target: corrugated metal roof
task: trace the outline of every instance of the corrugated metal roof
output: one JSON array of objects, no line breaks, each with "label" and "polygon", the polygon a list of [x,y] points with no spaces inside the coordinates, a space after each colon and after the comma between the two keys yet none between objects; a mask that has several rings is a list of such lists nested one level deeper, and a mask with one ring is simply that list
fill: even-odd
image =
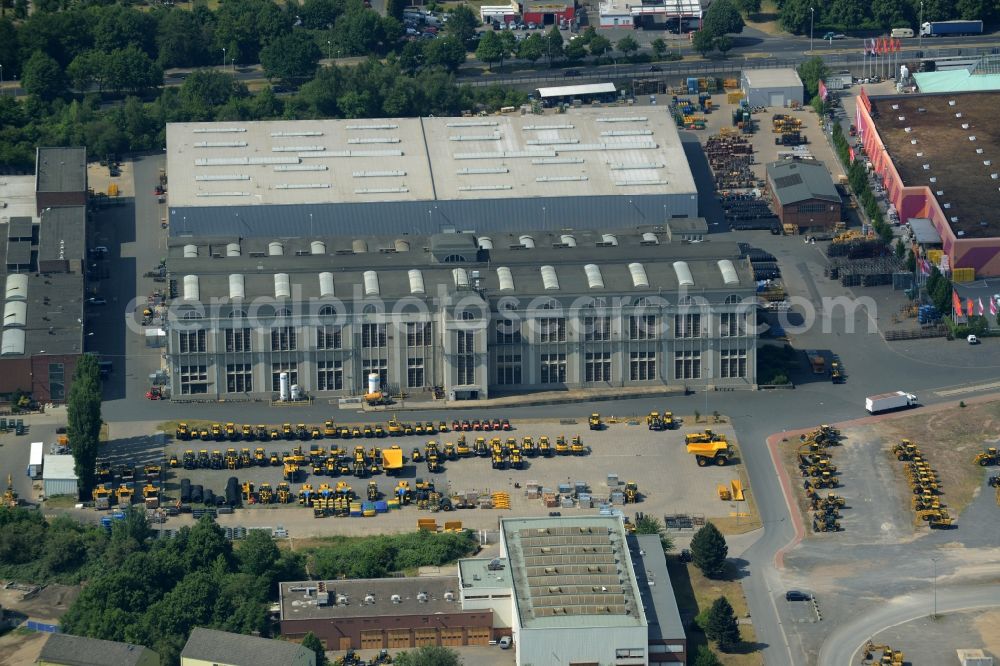
[{"label": "corrugated metal roof", "polygon": [[767,179],[772,183],[773,193],[782,206],[812,199],[817,199],[840,203],[841,199],[829,173],[822,163],[811,161],[782,160],[766,164]]},{"label": "corrugated metal roof", "polygon": [[74,460],[72,455],[45,455],[44,459],[43,480],[67,480],[65,479],[77,480],[77,476],[74,470]]},{"label": "corrugated metal roof", "polygon": [[608,82],[595,84],[584,84],[567,86],[545,87],[538,89],[538,93],[542,98],[598,94],[615,93],[616,89],[615,84]]},{"label": "corrugated metal roof", "polygon": [[921,93],[947,93],[970,92],[983,92],[1000,90],[1000,74],[985,74],[973,75],[968,69],[956,70],[914,73],[913,77]]}]

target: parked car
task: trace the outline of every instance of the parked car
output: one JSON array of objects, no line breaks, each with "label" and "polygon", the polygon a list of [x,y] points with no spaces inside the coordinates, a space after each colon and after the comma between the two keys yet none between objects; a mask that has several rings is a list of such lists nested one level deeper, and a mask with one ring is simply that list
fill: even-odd
[{"label": "parked car", "polygon": [[978,345],[980,342],[977,336],[972,334],[968,335],[967,340],[968,344],[973,345]]},{"label": "parked car", "polygon": [[99,306],[103,306],[107,304],[106,298],[100,297],[91,297],[86,300],[88,305]]},{"label": "parked car", "polygon": [[504,650],[509,649],[512,645],[512,640],[510,636],[502,636],[498,642],[499,647]]},{"label": "parked car", "polygon": [[786,601],[808,601],[812,599],[811,594],[804,592],[796,590],[788,590],[785,595]]},{"label": "parked car", "polygon": [[654,64],[649,66],[649,70],[647,71],[654,72],[660,72],[662,71],[662,67],[658,65]]},{"label": "parked car", "polygon": [[846,35],[844,34],[831,32],[827,32],[823,37],[824,40],[841,40],[846,39]]},{"label": "parked car", "polygon": [[563,75],[565,77],[576,77],[580,76],[580,74],[579,70],[567,69],[569,70],[564,70]]},{"label": "parked car", "polygon": [[532,30],[536,29],[537,25],[533,22],[529,22],[527,25],[527,29]]}]

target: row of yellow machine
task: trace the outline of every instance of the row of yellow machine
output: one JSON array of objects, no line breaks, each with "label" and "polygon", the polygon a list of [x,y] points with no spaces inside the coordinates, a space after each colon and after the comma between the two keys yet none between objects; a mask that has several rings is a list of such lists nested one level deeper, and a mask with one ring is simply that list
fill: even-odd
[{"label": "row of yellow machine", "polygon": [[862,663],[883,666],[904,666],[904,655],[902,651],[894,649],[888,645],[879,645],[869,640],[864,647],[862,653]]},{"label": "row of yellow machine", "polygon": [[953,521],[939,496],[942,492],[937,474],[925,458],[918,446],[906,438],[891,448],[891,453],[897,460],[906,464],[905,473],[913,493],[911,503],[916,516],[933,528],[947,528],[953,526]]},{"label": "row of yellow machine", "polygon": [[[353,476],[363,478],[384,473],[388,475],[398,474],[407,461],[400,446],[395,444],[387,448],[356,446],[352,450],[335,445],[327,449],[314,442],[307,451],[298,446],[287,452],[266,452],[263,447],[237,449],[233,446],[225,450],[187,449],[180,457],[175,454],[169,457],[168,464],[171,468],[233,470],[258,466],[283,466],[286,481],[295,482],[302,475],[310,473],[317,476]],[[428,440],[423,448],[413,447],[409,460],[414,464],[425,463],[430,473],[443,472],[443,463],[469,457],[490,458],[494,469],[523,469],[528,458],[562,455],[586,455],[589,451],[578,434],[569,438],[561,434],[552,441],[548,436],[515,438],[492,437],[488,443],[485,437],[477,437],[471,445],[463,432],[455,442],[448,441],[440,444],[435,440]]]},{"label": "row of yellow machine", "polygon": [[[985,467],[1000,464],[1000,450],[996,447],[988,447],[974,457],[973,463]],[[991,487],[995,488],[995,496],[997,504],[1000,505],[1000,474],[995,474],[990,476],[988,482]]]},{"label": "row of yellow machine", "polygon": [[280,425],[221,423],[206,423],[194,426],[181,421],[175,430],[175,439],[183,441],[195,440],[208,441],[258,441],[340,439],[350,439],[432,435],[438,433],[480,431],[509,431],[513,428],[507,418],[460,420],[453,420],[450,426],[446,421],[405,423],[394,417],[385,423],[344,425],[327,419],[322,426],[315,425],[284,423]]},{"label": "row of yellow machine", "polygon": [[828,425],[822,425],[808,433],[801,435],[797,454],[799,471],[804,478],[803,486],[812,513],[812,528],[814,532],[832,532],[841,531],[841,510],[846,508],[845,497],[829,492],[822,494],[818,490],[836,488],[839,484],[836,467],[833,463],[830,447],[840,444],[841,436],[840,430]]}]

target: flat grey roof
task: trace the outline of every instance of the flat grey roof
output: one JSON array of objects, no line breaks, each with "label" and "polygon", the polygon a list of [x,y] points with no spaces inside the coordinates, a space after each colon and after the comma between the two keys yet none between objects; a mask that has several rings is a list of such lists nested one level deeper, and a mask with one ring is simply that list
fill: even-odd
[{"label": "flat grey roof", "polygon": [[39,662],[57,664],[68,666],[105,666],[112,663],[118,666],[130,666],[139,663],[148,649],[140,645],[89,638],[60,633],[53,633],[48,637],[38,657]]},{"label": "flat grey roof", "polygon": [[167,126],[168,173],[171,179],[168,197],[171,208],[292,204],[351,203],[578,196],[696,193],[694,181],[673,119],[662,111],[645,113],[634,109],[583,109],[557,115],[504,115],[463,118],[414,118],[203,123],[172,123]]},{"label": "flat grey roof", "polygon": [[[509,562],[504,558],[469,558],[459,560],[459,578],[464,591],[486,588],[492,589],[501,588],[512,588]],[[493,562],[497,563],[494,569],[490,567]]]},{"label": "flat grey roof", "polygon": [[820,161],[780,160],[766,164],[766,173],[774,194],[782,206],[812,199],[817,199],[841,203],[841,198],[826,167]]},{"label": "flat grey roof", "polygon": [[52,208],[42,212],[39,234],[39,253],[38,257],[40,261],[61,259],[68,260],[82,260],[86,258],[85,236],[86,214],[86,208],[82,206]]},{"label": "flat grey roof", "polygon": [[924,218],[910,218],[908,222],[917,243],[927,245],[942,244],[942,238],[930,219]]},{"label": "flat grey roof", "polygon": [[31,217],[27,216],[19,216],[17,217],[11,217],[8,225],[7,238],[32,239],[32,233],[33,221]]},{"label": "flat grey roof", "polygon": [[301,654],[311,654],[308,649],[299,644],[281,640],[269,639],[197,627],[192,632],[180,655],[185,658],[243,666],[274,666],[278,664],[290,663],[301,658]]},{"label": "flat grey roof", "polygon": [[[424,615],[462,612],[457,578],[452,576],[374,579],[356,579],[325,581],[280,582],[279,591],[282,621],[313,619],[331,619],[351,617],[370,617],[400,615]],[[329,599],[323,600],[319,588],[323,584]],[[393,595],[398,595],[398,601],[393,599]],[[324,601],[323,605],[318,604],[319,599]]]},{"label": "flat grey roof", "polygon": [[658,535],[629,535],[628,539],[638,586],[641,592],[650,640],[682,640],[686,638],[673,587],[671,583],[662,546]]},{"label": "flat grey roof", "polygon": [[515,602],[521,626],[528,628],[642,627],[646,625],[639,592],[627,554],[624,526],[621,518],[597,516],[501,519],[501,538],[510,563]]},{"label": "flat grey roof", "polygon": [[25,241],[8,239],[6,246],[6,264],[10,266],[20,266],[25,267],[30,265],[31,255],[31,245],[30,241]]},{"label": "flat grey roof", "polygon": [[743,75],[750,87],[755,88],[763,88],[804,86],[795,68],[775,68],[773,69],[753,69],[743,70]]},{"label": "flat grey roof", "polygon": [[33,175],[4,175],[0,180],[0,206],[6,203],[6,207],[0,207],[0,222],[7,222],[14,217],[23,216],[34,218],[36,214],[35,187],[36,179]]},{"label": "flat grey roof", "polygon": [[544,87],[538,89],[539,95],[543,98],[573,96],[597,94],[612,94],[616,92],[615,84],[609,82],[604,83],[572,85],[566,86]]},{"label": "flat grey roof", "polygon": [[65,479],[77,480],[74,465],[74,459],[72,455],[57,455],[47,454],[43,456],[43,480],[67,480]]},{"label": "flat grey roof", "polygon": [[83,192],[87,191],[86,156],[86,149],[82,147],[38,147],[36,155],[36,191],[45,193],[60,192]]}]

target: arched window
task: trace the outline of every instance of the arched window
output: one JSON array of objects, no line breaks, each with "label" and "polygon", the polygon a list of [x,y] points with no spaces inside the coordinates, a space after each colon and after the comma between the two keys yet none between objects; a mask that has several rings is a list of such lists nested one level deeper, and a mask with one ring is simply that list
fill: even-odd
[{"label": "arched window", "polygon": [[652,301],[647,297],[638,297],[635,302],[635,307],[648,307],[652,306]]},{"label": "arched window", "polygon": [[550,299],[545,301],[540,304],[539,308],[548,310],[553,309],[559,309],[559,303],[554,299]]},{"label": "arched window", "polygon": [[201,312],[194,310],[187,310],[182,313],[182,318],[186,320],[192,320],[203,319],[203,316]]},{"label": "arched window", "polygon": [[276,311],[276,317],[290,317],[292,314],[289,308],[282,308]]},{"label": "arched window", "polygon": [[335,308],[331,305],[325,305],[320,308],[319,312],[319,316],[334,316],[336,313]]},{"label": "arched window", "polygon": [[443,263],[461,263],[466,261],[465,257],[461,255],[448,255],[443,259]]},{"label": "arched window", "polygon": [[367,315],[372,315],[378,313],[378,307],[374,304],[370,303],[365,305],[364,305],[362,310],[362,314]]},{"label": "arched window", "polygon": [[690,296],[684,296],[678,299],[678,305],[687,306],[694,305],[694,299]]},{"label": "arched window", "polygon": [[468,310],[462,310],[460,319],[466,321],[471,321],[477,319],[476,314]]},{"label": "arched window", "polygon": [[247,314],[245,310],[239,309],[235,309],[230,312],[229,317],[233,319],[239,319],[246,318]]}]

